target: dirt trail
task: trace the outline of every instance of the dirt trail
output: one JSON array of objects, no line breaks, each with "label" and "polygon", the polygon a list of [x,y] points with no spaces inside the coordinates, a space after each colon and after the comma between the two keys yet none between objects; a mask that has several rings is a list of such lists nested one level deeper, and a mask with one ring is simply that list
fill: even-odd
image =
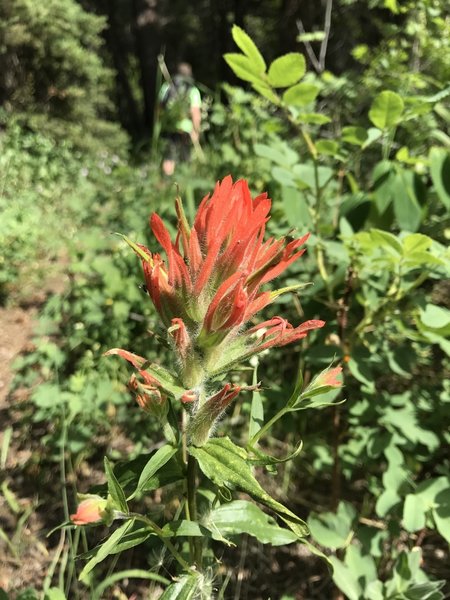
[{"label": "dirt trail", "polygon": [[17,356],[24,351],[32,334],[34,319],[38,310],[34,307],[25,310],[20,308],[0,308],[0,409],[4,407],[13,376],[12,368],[12,364]]}]

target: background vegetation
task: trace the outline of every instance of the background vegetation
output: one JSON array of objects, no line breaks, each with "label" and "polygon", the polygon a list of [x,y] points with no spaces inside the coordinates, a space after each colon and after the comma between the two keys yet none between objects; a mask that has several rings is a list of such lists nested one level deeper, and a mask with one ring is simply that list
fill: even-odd
[{"label": "background vegetation", "polygon": [[[69,530],[46,535],[69,516],[77,493],[104,482],[101,459],[105,452],[114,462],[153,450],[161,440],[156,424],[134,405],[125,387],[127,368],[101,356],[109,347],[124,346],[163,364],[168,359],[158,339],[158,318],[138,284],[143,280],[138,262],[113,231],[155,248],[146,221],[153,210],[172,220],[175,186],[160,175],[161,144],[155,100],[160,80],[157,57],[162,52],[171,71],[179,59],[190,60],[206,101],[202,144],[206,159],[193,155],[192,162],[177,169],[176,180],[191,218],[199,201],[224,174],[247,178],[254,193],[268,190],[274,201],[270,232],[281,236],[291,229],[312,232],[307,255],[289,270],[284,283],[313,282],[299,294],[283,297],[273,309],[295,323],[304,318],[323,318],[328,324],[301,346],[277,350],[276,359],[236,372],[236,381],[263,380],[262,405],[270,418],[290,395],[299,361],[309,377],[335,360],[344,365],[346,403],[310,413],[299,412],[278,424],[270,452],[284,457],[301,436],[305,450],[275,474],[260,473],[286,504],[308,521],[313,538],[332,557],[334,575],[316,557],[298,552],[295,544],[266,551],[254,536],[245,536],[236,554],[223,554],[222,580],[215,583],[224,598],[440,599],[450,592],[441,582],[449,579],[450,505],[448,339],[450,329],[448,252],[450,195],[450,23],[444,0],[229,1],[150,1],[0,0],[0,300],[5,309],[39,303],[39,318],[29,344],[15,362],[15,381],[2,407],[0,570],[0,598],[99,598],[158,597],[158,589],[128,574],[115,582],[113,570],[148,570],[168,576],[159,546],[150,540],[138,553],[130,549],[99,564],[86,584],[76,581],[83,563],[75,557],[95,545],[99,537]],[[245,432],[251,398],[243,396],[224,421],[238,442]],[[265,57],[264,69],[239,36],[230,34],[233,22],[245,29]],[[156,499],[169,514],[177,511],[177,497],[170,488]],[[36,295],[51,274],[61,282],[44,303]]]}]

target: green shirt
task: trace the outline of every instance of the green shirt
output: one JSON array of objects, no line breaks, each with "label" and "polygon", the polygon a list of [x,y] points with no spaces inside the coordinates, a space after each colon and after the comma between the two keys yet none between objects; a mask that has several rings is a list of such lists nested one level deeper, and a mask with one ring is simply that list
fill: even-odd
[{"label": "green shirt", "polygon": [[[200,92],[195,85],[190,84],[185,93],[182,92],[174,94],[173,98],[169,99],[166,105],[163,109],[167,114],[163,119],[163,128],[167,131],[180,131],[190,134],[193,130],[193,125],[190,111],[193,108],[201,108],[201,97]],[[171,84],[165,82],[160,89],[159,98],[160,102],[163,103],[169,92]]]}]

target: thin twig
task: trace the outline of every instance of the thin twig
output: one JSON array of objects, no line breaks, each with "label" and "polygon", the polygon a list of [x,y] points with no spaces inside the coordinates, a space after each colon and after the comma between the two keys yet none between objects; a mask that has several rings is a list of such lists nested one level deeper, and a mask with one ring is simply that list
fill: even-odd
[{"label": "thin twig", "polygon": [[[315,54],[310,42],[305,40],[303,43],[309,58],[316,72],[320,72],[320,64]],[[300,34],[306,34],[305,28],[301,19],[297,19],[296,23]]]},{"label": "thin twig", "polygon": [[[327,0],[325,11],[324,28],[324,35],[319,52],[319,58],[317,58],[311,43],[307,40],[302,40],[309,58],[313,67],[317,73],[322,73],[325,68],[325,62],[328,44],[331,31],[331,19],[333,3],[333,0]],[[301,19],[297,19],[296,23],[300,34],[307,34]]]},{"label": "thin twig", "polygon": [[324,29],[325,35],[323,40],[321,44],[319,57],[320,73],[325,69],[325,61],[327,49],[331,28],[331,19],[333,0],[327,0],[325,15]]}]

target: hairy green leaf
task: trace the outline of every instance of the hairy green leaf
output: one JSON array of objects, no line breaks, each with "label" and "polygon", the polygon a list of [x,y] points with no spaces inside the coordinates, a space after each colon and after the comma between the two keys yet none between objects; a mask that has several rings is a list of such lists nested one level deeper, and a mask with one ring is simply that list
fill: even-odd
[{"label": "hairy green leaf", "polygon": [[262,543],[275,545],[275,546],[287,544],[298,541],[298,536],[293,532],[278,526],[272,518],[262,511],[259,507],[252,503],[244,500],[236,500],[221,506],[211,511],[206,518],[206,522],[213,531],[216,527],[223,536],[233,535],[247,533],[253,536]]},{"label": "hairy green leaf", "polygon": [[250,466],[246,463],[247,455],[245,450],[233,444],[229,438],[214,438],[202,447],[190,447],[189,452],[197,459],[203,473],[219,487],[225,487],[236,488],[249,494],[256,500],[264,504],[276,512],[281,519],[290,527],[298,537],[305,537],[309,532],[306,523],[292,512],[270,496],[260,485],[253,476]]}]

